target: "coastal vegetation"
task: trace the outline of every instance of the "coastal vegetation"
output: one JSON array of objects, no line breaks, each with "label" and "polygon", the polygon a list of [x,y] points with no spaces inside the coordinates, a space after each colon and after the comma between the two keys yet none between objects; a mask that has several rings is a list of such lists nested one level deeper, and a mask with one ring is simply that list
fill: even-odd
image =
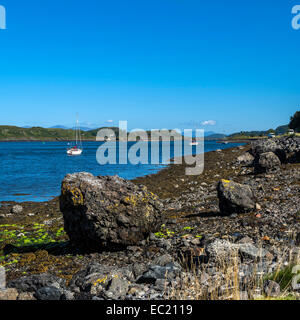
[{"label": "coastal vegetation", "polygon": [[291,129],[295,129],[293,130],[296,130],[294,131],[299,133],[300,131],[300,111],[297,111],[291,118],[289,125],[290,130]]}]

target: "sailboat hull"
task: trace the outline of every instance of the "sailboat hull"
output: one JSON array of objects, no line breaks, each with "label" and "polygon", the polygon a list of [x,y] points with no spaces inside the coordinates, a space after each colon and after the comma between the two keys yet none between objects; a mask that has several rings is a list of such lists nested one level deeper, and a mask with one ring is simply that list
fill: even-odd
[{"label": "sailboat hull", "polygon": [[74,150],[70,149],[68,151],[67,149],[67,154],[73,156],[78,156],[82,154],[83,150],[81,149]]}]

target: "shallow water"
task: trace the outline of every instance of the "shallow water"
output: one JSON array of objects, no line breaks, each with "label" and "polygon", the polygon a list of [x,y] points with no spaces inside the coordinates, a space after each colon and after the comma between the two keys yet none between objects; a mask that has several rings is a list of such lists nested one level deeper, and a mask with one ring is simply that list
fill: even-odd
[{"label": "shallow water", "polygon": [[[98,175],[118,175],[127,179],[133,179],[140,176],[156,173],[166,165],[164,164],[157,165],[153,164],[140,164],[136,165],[128,164],[124,165],[120,164],[111,165],[113,164],[99,165],[96,159],[96,152],[102,142],[83,142],[84,151],[82,155],[77,157],[71,157],[66,155],[66,149],[68,146],[66,142],[0,142],[0,201],[45,201],[59,195],[61,181],[67,173],[86,171]],[[230,143],[226,145],[220,144],[215,141],[206,141],[204,147],[205,152],[238,146]],[[171,142],[170,155],[163,155],[160,147],[159,154],[161,163],[166,163],[166,160],[174,156],[174,144]],[[129,149],[135,142],[128,142]],[[151,149],[147,157],[151,158]],[[197,152],[194,146],[192,153]],[[187,155],[192,152],[186,152]]]}]

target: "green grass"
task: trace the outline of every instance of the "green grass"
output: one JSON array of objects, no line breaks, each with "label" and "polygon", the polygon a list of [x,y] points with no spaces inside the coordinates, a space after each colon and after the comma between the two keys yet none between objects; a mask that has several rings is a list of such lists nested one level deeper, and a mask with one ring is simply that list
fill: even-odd
[{"label": "green grass", "polygon": [[283,291],[287,290],[290,286],[292,282],[292,280],[295,275],[292,271],[295,265],[290,265],[281,270],[279,270],[270,275],[265,276],[265,280],[272,280],[276,282],[280,285],[281,291]]}]

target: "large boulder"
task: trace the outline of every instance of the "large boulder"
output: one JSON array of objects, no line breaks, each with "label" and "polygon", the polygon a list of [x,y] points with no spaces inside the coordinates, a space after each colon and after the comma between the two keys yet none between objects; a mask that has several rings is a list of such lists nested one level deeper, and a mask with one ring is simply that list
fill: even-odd
[{"label": "large boulder", "polygon": [[100,176],[96,177],[89,173],[82,172],[67,175],[62,182],[60,201],[60,208],[63,214],[64,222],[64,227],[70,239],[74,244],[88,248],[98,249],[102,247],[115,247],[131,245],[135,244],[144,239],[152,232],[158,231],[162,223],[162,205],[157,196],[150,192],[143,186],[138,186],[128,181],[117,176]]},{"label": "large boulder", "polygon": [[272,152],[267,152],[256,156],[255,160],[254,161],[254,167],[255,173],[264,173],[277,170],[280,168],[281,163],[279,158]]},{"label": "large boulder", "polygon": [[250,153],[255,157],[263,153],[272,152],[276,154],[282,163],[284,162],[299,161],[300,145],[300,139],[295,137],[287,136],[289,137],[284,137],[280,138],[264,140],[258,140],[251,143]]},{"label": "large boulder", "polygon": [[284,162],[286,159],[286,152],[282,143],[279,143],[279,140],[275,139],[269,139],[267,140],[259,140],[252,142],[250,152],[255,158],[264,153],[271,152],[275,153],[277,155],[281,162]]},{"label": "large boulder", "polygon": [[241,184],[231,181],[222,179],[218,184],[217,189],[219,201],[219,206],[221,214],[225,215],[229,215],[233,213],[244,213],[255,209],[255,200],[254,195],[252,190],[249,186]]}]

